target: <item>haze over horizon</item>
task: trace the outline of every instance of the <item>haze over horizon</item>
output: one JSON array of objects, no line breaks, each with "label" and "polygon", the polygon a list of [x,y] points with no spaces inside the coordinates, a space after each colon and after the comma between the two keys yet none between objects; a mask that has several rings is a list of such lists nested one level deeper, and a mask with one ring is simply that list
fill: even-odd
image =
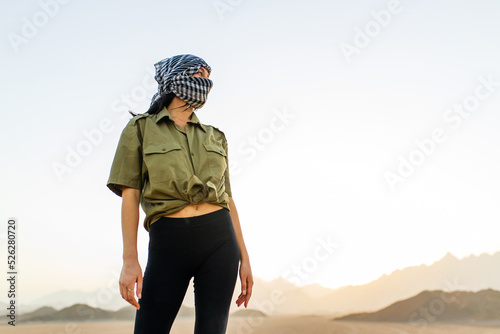
[{"label": "haze over horizon", "polygon": [[[218,126],[228,137],[231,184],[255,278],[270,280],[284,275],[300,286],[315,283],[331,288],[368,283],[397,269],[436,262],[449,252],[458,258],[499,251],[500,119],[500,45],[498,41],[500,1],[367,1],[346,2],[325,0],[276,2],[263,0],[234,2],[219,0],[168,3],[153,0],[122,2],[34,0],[6,3],[0,17],[2,63],[0,73],[3,130],[0,143],[4,157],[0,191],[0,248],[6,261],[6,226],[9,216],[18,219],[18,289],[21,302],[63,289],[90,291],[109,284],[121,270],[122,248],[120,217],[121,199],[105,187],[120,132],[131,117],[127,112],[145,113],[156,90],[153,74],[154,62],[176,54],[191,53],[202,57],[212,68],[213,88],[204,107],[196,112],[202,123]],[[138,247],[142,270],[146,266],[148,239],[141,210]]]}]

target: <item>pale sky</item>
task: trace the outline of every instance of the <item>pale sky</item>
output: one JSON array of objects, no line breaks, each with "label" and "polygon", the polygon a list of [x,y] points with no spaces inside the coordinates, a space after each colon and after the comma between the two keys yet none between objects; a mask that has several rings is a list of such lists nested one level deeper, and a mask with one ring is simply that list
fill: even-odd
[{"label": "pale sky", "polygon": [[[460,258],[473,254],[499,252],[500,218],[500,150],[500,77],[499,2],[494,0],[470,1],[240,1],[218,0],[180,2],[146,1],[42,1],[3,2],[0,23],[0,78],[2,114],[1,148],[3,153],[0,205],[2,257],[6,263],[6,229],[8,217],[17,217],[18,264],[20,298],[25,302],[61,289],[90,291],[106,284],[123,265],[120,214],[121,199],[105,187],[119,136],[129,117],[126,111],[145,112],[157,87],[152,75],[155,61],[187,52],[201,57],[212,67],[213,86],[206,105],[196,113],[202,122],[220,128],[228,137],[232,187],[254,275],[267,281],[284,275],[298,285],[317,283],[333,288],[351,284],[363,284],[407,266],[432,263],[449,252]],[[138,248],[143,271],[147,260],[148,233],[143,227],[144,213],[140,220]],[[67,166],[63,173],[55,171],[54,165]]]}]

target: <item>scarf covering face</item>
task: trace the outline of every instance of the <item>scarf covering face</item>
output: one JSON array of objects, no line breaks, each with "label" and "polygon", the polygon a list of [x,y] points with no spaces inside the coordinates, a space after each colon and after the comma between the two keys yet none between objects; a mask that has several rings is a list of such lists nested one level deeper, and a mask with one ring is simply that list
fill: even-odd
[{"label": "scarf covering face", "polygon": [[182,54],[161,60],[154,65],[156,70],[155,80],[158,82],[158,92],[153,96],[151,105],[160,98],[160,94],[167,94],[172,92],[177,96],[195,109],[201,108],[206,102],[207,96],[213,85],[212,80],[199,77],[191,76],[196,73],[200,67],[205,67],[210,75],[212,69],[202,58],[189,54]]}]

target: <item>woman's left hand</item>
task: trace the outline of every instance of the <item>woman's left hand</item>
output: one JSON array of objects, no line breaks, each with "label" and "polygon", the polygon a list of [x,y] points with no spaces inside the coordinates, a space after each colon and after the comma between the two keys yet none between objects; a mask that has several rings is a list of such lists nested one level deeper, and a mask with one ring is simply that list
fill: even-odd
[{"label": "woman's left hand", "polygon": [[244,260],[246,261],[241,261],[239,272],[241,283],[241,292],[237,299],[236,303],[239,307],[244,302],[246,308],[252,294],[252,288],[254,283],[250,265],[249,260]]}]

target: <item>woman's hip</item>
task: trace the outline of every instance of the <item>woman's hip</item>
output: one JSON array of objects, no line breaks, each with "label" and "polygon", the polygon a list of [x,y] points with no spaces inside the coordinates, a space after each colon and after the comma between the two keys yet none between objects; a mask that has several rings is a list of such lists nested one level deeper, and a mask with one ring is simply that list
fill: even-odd
[{"label": "woman's hip", "polygon": [[206,214],[190,217],[162,217],[151,225],[149,233],[150,238],[150,242],[149,246],[150,250],[172,250],[190,253],[197,251],[207,251],[225,242],[234,243],[236,239],[231,217],[229,211],[225,208]]}]

